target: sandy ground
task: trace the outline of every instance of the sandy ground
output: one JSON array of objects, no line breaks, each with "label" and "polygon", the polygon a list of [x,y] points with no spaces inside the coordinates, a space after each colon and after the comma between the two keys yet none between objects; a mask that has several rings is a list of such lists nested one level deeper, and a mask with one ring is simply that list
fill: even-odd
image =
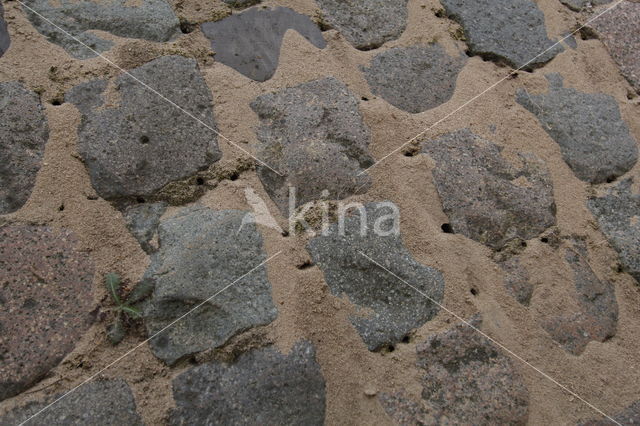
[{"label": "sandy ground", "polygon": [[[565,78],[565,85],[589,93],[603,92],[614,96],[636,140],[640,140],[640,105],[599,40],[578,40],[578,50],[567,49],[542,69],[509,79],[427,133],[429,138],[464,127],[504,147],[507,156],[519,151],[533,152],[546,161],[552,176],[557,207],[557,226],[562,235],[577,235],[587,238],[591,266],[599,277],[613,282],[620,311],[616,336],[604,343],[591,342],[581,356],[569,355],[539,325],[540,319],[571,304],[572,274],[552,247],[532,239],[522,256],[531,273],[535,291],[529,309],[517,303],[503,287],[503,271],[492,261],[490,249],[465,237],[441,232],[440,225],[446,222],[431,175],[432,162],[425,156],[392,155],[370,171],[374,184],[367,194],[352,198],[359,201],[391,200],[401,208],[401,231],[405,245],[419,262],[441,269],[446,280],[444,306],[464,318],[480,311],[484,319],[482,329],[531,364],[610,415],[638,399],[640,392],[640,290],[630,275],[616,273],[617,257],[584,204],[595,189],[577,179],[562,159],[558,145],[544,132],[535,117],[515,102],[515,91],[522,87],[534,93],[546,90],[545,72],[560,72]],[[370,149],[375,158],[381,158],[507,74],[509,70],[476,57],[470,58],[459,76],[454,98],[439,107],[419,114],[408,114],[373,96],[359,68],[384,49],[438,41],[453,55],[464,50],[464,44],[452,38],[459,26],[433,14],[440,6],[436,0],[410,0],[408,30],[398,39],[370,52],[357,51],[332,29],[324,33],[328,46],[320,51],[292,30],[285,35],[278,71],[270,81],[258,83],[213,60],[207,53],[208,42],[198,30],[163,45],[100,34],[117,43],[104,57],[127,69],[164,54],[177,53],[196,58],[215,99],[214,114],[221,133],[249,151],[257,142],[254,131],[259,121],[248,105],[257,95],[330,75],[344,81],[356,96],[368,98],[359,107],[372,133]],[[0,81],[19,80],[41,93],[51,131],[45,158],[30,199],[23,208],[5,219],[67,228],[76,233],[96,264],[95,301],[105,307],[109,302],[100,278],[107,272],[116,272],[132,283],[141,277],[150,260],[127,230],[122,215],[107,202],[96,197],[76,147],[80,114],[72,104],[51,104],[75,84],[95,78],[119,73],[102,59],[74,60],[35,31],[15,1],[4,3],[13,44],[0,63]],[[415,368],[415,342],[450,327],[457,320],[444,311],[413,334],[410,344],[399,344],[394,352],[370,353],[347,318],[355,310],[349,302],[331,295],[318,268],[297,269],[307,258],[305,236],[283,236],[271,229],[261,228],[268,256],[283,250],[267,267],[279,316],[273,324],[234,339],[230,347],[242,348],[273,342],[285,352],[300,338],[313,341],[326,383],[327,424],[377,424],[389,422],[376,398],[364,394],[404,388],[418,396],[420,372]],[[0,412],[33,399],[68,390],[139,344],[145,337],[139,329],[114,348],[105,338],[105,324],[98,321],[50,376],[22,394],[0,404]],[[124,378],[132,386],[140,413],[148,424],[162,424],[172,403],[170,380],[190,366],[190,360],[168,369],[144,345],[100,375]],[[530,391],[529,424],[572,424],[598,414],[524,363],[514,360]],[[266,201],[273,215],[286,224],[260,184],[255,171],[249,169],[233,181],[223,181],[197,201],[214,209],[248,209],[243,188],[250,186]],[[539,0],[551,38],[559,37],[576,25],[578,16],[554,0]],[[219,2],[180,1],[184,14],[225,10]],[[312,16],[318,8],[311,0],[267,1],[266,5],[285,5]],[[244,154],[219,138],[224,161],[232,162]],[[640,183],[640,163],[627,174]],[[224,355],[204,353],[195,358],[199,361]],[[175,214],[177,208],[170,208],[165,215]]]}]

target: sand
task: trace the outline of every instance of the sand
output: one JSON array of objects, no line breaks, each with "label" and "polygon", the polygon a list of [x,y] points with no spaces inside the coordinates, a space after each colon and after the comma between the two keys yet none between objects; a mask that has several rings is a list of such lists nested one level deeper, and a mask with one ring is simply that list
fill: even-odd
[{"label": "sand", "polygon": [[[599,40],[578,40],[578,50],[567,49],[542,69],[507,80],[425,134],[430,138],[464,127],[504,147],[507,156],[520,151],[532,152],[546,161],[552,176],[557,207],[557,226],[562,235],[577,235],[587,239],[590,264],[599,277],[613,282],[620,311],[616,335],[604,343],[591,342],[581,356],[570,355],[551,339],[537,322],[571,303],[572,274],[549,245],[531,240],[522,259],[531,272],[535,289],[529,309],[517,303],[503,286],[503,271],[493,262],[488,248],[461,235],[442,233],[440,226],[446,222],[431,175],[432,161],[425,155],[407,157],[399,151],[371,169],[373,188],[353,201],[391,200],[401,208],[401,232],[405,245],[419,262],[438,268],[445,274],[445,307],[465,319],[478,312],[484,317],[482,329],[531,365],[513,359],[530,393],[529,424],[572,424],[599,414],[535,370],[539,369],[609,415],[637,400],[640,389],[640,288],[629,275],[616,273],[617,258],[584,203],[595,189],[576,178],[561,157],[559,146],[546,134],[533,115],[515,102],[515,91],[522,87],[534,93],[546,91],[545,72],[559,72],[565,77],[565,86],[591,93],[603,92],[614,96],[635,139],[640,141],[640,108],[638,100]],[[318,267],[298,269],[308,258],[305,236],[283,236],[271,228],[261,228],[268,256],[283,250],[267,267],[279,316],[273,324],[233,339],[226,351],[199,355],[170,369],[153,356],[146,344],[99,375],[124,378],[132,387],[140,413],[148,424],[163,424],[172,405],[171,379],[198,361],[226,356],[241,349],[272,342],[285,352],[299,339],[309,339],[315,346],[326,384],[326,424],[383,424],[391,422],[372,393],[393,391],[403,387],[418,397],[420,372],[415,366],[415,343],[456,323],[456,319],[444,311],[413,334],[409,344],[399,344],[393,352],[370,353],[347,318],[355,309],[348,301],[331,295]],[[197,31],[165,44],[128,40],[100,33],[117,44],[103,56],[127,69],[164,54],[175,53],[196,58],[215,99],[214,115],[222,134],[249,151],[255,145],[258,120],[248,104],[260,94],[331,75],[343,81],[356,96],[368,98],[359,107],[372,132],[371,151],[378,160],[509,73],[507,69],[473,56],[460,73],[452,100],[423,114],[407,114],[372,94],[359,68],[384,49],[439,41],[451,55],[464,50],[464,43],[451,37],[459,28],[456,23],[434,16],[440,5],[436,0],[410,0],[408,28],[400,38],[372,51],[357,51],[334,30],[323,32],[329,46],[320,51],[295,32],[286,33],[276,74],[269,81],[258,84],[216,61],[207,53],[208,41]],[[0,81],[18,80],[41,93],[51,131],[44,161],[29,201],[18,211],[1,220],[38,223],[73,230],[96,264],[95,300],[103,309],[110,304],[101,280],[107,272],[116,272],[131,284],[138,281],[150,260],[127,230],[121,214],[95,194],[76,148],[80,114],[71,103],[55,106],[50,103],[76,84],[96,78],[116,75],[120,72],[102,59],[74,60],[35,31],[15,1],[4,4],[13,45],[0,62]],[[114,347],[105,339],[105,322],[96,322],[74,350],[48,377],[23,394],[0,403],[0,411],[70,389],[137,346],[145,337],[139,328]],[[249,185],[262,197],[283,228],[287,225],[267,196],[254,170],[247,170],[234,181],[224,180],[197,201],[214,209],[249,209],[243,190]],[[581,17],[554,0],[539,0],[551,39],[565,34]],[[219,1],[202,2],[186,0],[177,2],[188,13],[225,9]],[[317,8],[311,0],[265,1],[267,6],[284,5],[313,16]],[[219,138],[224,162],[244,157],[240,150]],[[627,175],[640,183],[640,162]],[[178,209],[171,207],[164,216],[172,216]]]}]

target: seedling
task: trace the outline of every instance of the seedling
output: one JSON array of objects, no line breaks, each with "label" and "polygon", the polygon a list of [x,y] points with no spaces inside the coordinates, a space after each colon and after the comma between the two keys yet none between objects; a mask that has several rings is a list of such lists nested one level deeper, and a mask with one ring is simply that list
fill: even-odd
[{"label": "seedling", "polygon": [[114,322],[107,328],[107,334],[112,344],[116,345],[124,338],[126,333],[125,324],[127,319],[134,320],[138,319],[142,317],[142,311],[137,305],[152,293],[154,286],[152,281],[148,280],[143,280],[136,285],[124,298],[122,297],[123,287],[119,276],[114,273],[110,273],[105,276],[105,283],[108,291],[115,305],[112,310],[116,312]]}]

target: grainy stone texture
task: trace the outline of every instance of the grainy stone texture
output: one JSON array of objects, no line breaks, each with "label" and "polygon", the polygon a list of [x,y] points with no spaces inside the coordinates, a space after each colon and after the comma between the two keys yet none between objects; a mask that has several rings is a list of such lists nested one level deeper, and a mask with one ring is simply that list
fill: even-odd
[{"label": "grainy stone texture", "polygon": [[94,306],[91,292],[93,277],[93,264],[87,255],[77,250],[75,236],[66,230],[57,231],[41,226],[9,224],[0,227],[0,360],[0,400],[13,396],[28,388],[42,378],[70,352],[94,319],[93,310]]},{"label": "grainy stone texture", "polygon": [[632,275],[640,284],[640,194],[633,194],[631,189],[632,179],[626,179],[613,188],[604,196],[590,199],[586,202],[588,207],[597,219],[600,228],[619,255],[622,269]]},{"label": "grainy stone texture", "polygon": [[502,156],[500,147],[477,136],[466,128],[431,141],[425,141],[422,145],[422,152],[431,156],[438,163],[433,171],[433,177],[446,214],[454,231],[499,251],[511,240],[518,238],[525,240],[535,237],[555,223],[555,205],[551,180],[544,162],[534,155],[527,153],[518,154],[519,165],[510,164]]},{"label": "grainy stone texture", "polygon": [[561,315],[542,321],[543,328],[550,334],[552,338],[563,346],[566,350],[574,355],[580,355],[590,341],[597,341],[602,342],[615,335],[617,323],[618,309],[613,285],[607,281],[600,280],[592,270],[587,260],[587,253],[585,244],[581,241],[574,241],[572,247],[565,250],[565,259],[573,271],[576,292],[575,296],[580,311]]},{"label": "grainy stone texture", "polygon": [[555,43],[548,38],[543,13],[532,0],[441,0],[448,16],[461,24],[465,34],[470,53],[517,68],[531,69],[542,66],[564,50],[559,44],[545,53],[540,54]]},{"label": "grainy stone texture", "polygon": [[267,192],[285,216],[289,217],[289,185],[297,190],[294,208],[320,198],[325,194],[329,199],[339,199],[365,192],[370,185],[370,178],[367,174],[357,175],[374,163],[368,151],[370,133],[358,109],[358,101],[343,83],[333,77],[329,77],[261,96],[252,102],[251,106],[261,120],[257,133],[259,143],[256,156],[284,176],[279,176],[262,164],[257,167],[259,177]]},{"label": "grainy stone texture", "polygon": [[326,43],[318,26],[308,17],[286,7],[277,7],[273,9],[267,9],[260,7],[255,7],[218,21],[202,23],[201,28],[205,36],[210,39],[212,48],[215,52],[215,60],[235,69],[247,77],[257,81],[266,81],[274,75],[278,65],[282,41],[286,31],[292,28],[314,45],[321,49],[325,47]]},{"label": "grainy stone texture", "polygon": [[[422,401],[413,401],[402,391],[392,394],[380,394],[380,400],[387,413],[402,424],[467,424],[490,425],[494,424],[525,425],[528,418],[528,392],[522,378],[508,357],[487,339],[465,324],[461,324],[445,332],[431,336],[423,343],[417,346],[417,366],[425,371],[422,381]],[[471,322],[478,328],[478,319]]]},{"label": "grainy stone texture", "polygon": [[453,57],[449,56],[440,45],[435,44],[428,46],[419,46],[392,48],[374,57],[369,67],[363,69],[364,73],[372,92],[396,107],[411,113],[419,113],[435,107],[448,101],[454,93],[458,74],[466,62],[465,56]]},{"label": "grainy stone texture", "polygon": [[[155,284],[154,292],[144,308],[145,322],[149,335],[155,334],[171,322],[199,304],[210,298],[205,304],[150,341],[150,346],[154,354],[170,365],[182,357],[207,349],[222,346],[231,337],[253,327],[268,324],[276,318],[277,311],[272,302],[270,285],[264,265],[250,272],[266,259],[261,237],[252,221],[243,224],[243,219],[247,212],[234,210],[214,211],[200,206],[183,209],[178,215],[161,222],[158,229],[160,249],[152,256],[152,262],[143,279],[152,280]],[[232,283],[226,290],[219,292]]]},{"label": "grainy stone texture", "polygon": [[336,29],[356,48],[362,50],[369,50],[379,47],[387,41],[397,39],[405,30],[407,23],[407,0],[396,0],[392,1],[382,0],[361,0],[355,1],[333,0],[317,0],[316,2],[320,7],[324,17],[329,24]]},{"label": "grainy stone texture", "polygon": [[37,95],[18,82],[5,82],[0,84],[0,214],[6,214],[17,210],[23,206],[29,197],[34,186],[37,173],[40,169],[49,132],[44,110]]},{"label": "grainy stone texture", "polygon": [[298,342],[287,356],[272,348],[259,349],[241,355],[235,363],[228,365],[214,362],[193,368],[178,376],[173,383],[173,392],[177,408],[172,411],[169,423],[173,425],[196,424],[218,425],[235,424],[255,424],[320,425],[324,424],[325,410],[325,383],[319,365],[316,361],[314,347],[308,342]]},{"label": "grainy stone texture", "polygon": [[[93,187],[101,197],[111,201],[134,200],[141,197],[149,197],[168,183],[187,177],[207,167],[221,157],[215,133],[174,106],[163,100],[136,81],[126,75],[122,75],[115,80],[117,94],[120,98],[118,106],[105,106],[107,81],[96,80],[76,86],[66,95],[66,99],[76,105],[83,115],[79,129],[79,151],[88,169]],[[193,59],[189,59],[179,56],[164,56],[131,71],[132,75],[154,88],[215,130],[212,111],[212,96]]]},{"label": "grainy stone texture", "polygon": [[[346,218],[344,222],[332,225],[325,234],[312,239],[307,246],[314,262],[319,266],[332,293],[337,296],[345,296],[361,311],[351,317],[351,321],[371,351],[394,345],[409,333],[433,318],[440,308],[424,295],[440,303],[444,292],[444,278],[438,270],[418,263],[404,246],[399,235],[399,210],[392,202],[368,203],[363,210]],[[378,262],[393,273],[383,269],[374,262]]]},{"label": "grainy stone texture", "polygon": [[533,286],[530,280],[530,276],[526,268],[522,265],[517,257],[513,257],[499,264],[505,272],[505,280],[504,284],[509,293],[520,303],[526,306],[529,305],[533,292]]},{"label": "grainy stone texture", "polygon": [[243,8],[248,7],[261,2],[261,0],[223,0],[226,4],[232,7],[237,8]]},{"label": "grainy stone texture", "polygon": [[125,210],[124,214],[127,226],[133,235],[138,241],[145,252],[149,253],[155,251],[155,247],[150,243],[156,232],[160,218],[167,208],[167,203],[163,202],[157,202],[155,203],[144,203],[131,206]]},{"label": "grainy stone texture", "polygon": [[536,115],[545,130],[560,146],[563,158],[579,179],[596,184],[612,180],[625,173],[633,167],[638,157],[637,143],[629,131],[628,127],[621,117],[618,105],[614,98],[605,94],[591,94],[583,93],[571,88],[564,88],[562,75],[556,73],[545,75],[549,82],[549,92],[545,94],[533,95],[521,89],[517,91],[517,102]]},{"label": "grainy stone texture", "polygon": [[564,5],[575,11],[580,11],[587,8],[592,7],[596,7],[605,4],[611,3],[614,0],[560,0]]},{"label": "grainy stone texture", "polygon": [[[157,42],[166,42],[180,34],[179,22],[170,5],[164,0],[137,0],[135,5],[130,5],[128,0],[114,0],[109,2],[91,1],[65,1],[57,2],[50,0],[25,0],[24,2],[28,8],[23,6],[25,13],[35,28],[51,42],[61,46],[74,58],[85,59],[97,56],[94,51],[100,53],[108,50],[113,46],[113,42],[96,36],[91,30],[99,30],[108,32],[116,36],[149,40]],[[85,45],[94,50],[88,49]]]},{"label": "grainy stone texture", "polygon": [[[615,421],[622,425],[633,425],[640,424],[640,400],[633,403],[628,407],[615,415],[611,416]],[[579,426],[608,426],[613,423],[608,419],[604,418],[600,420],[592,420],[584,422]]]},{"label": "grainy stone texture", "polygon": [[7,25],[4,19],[4,11],[2,6],[0,3],[0,57],[7,51],[10,45],[10,36],[8,32]]},{"label": "grainy stone texture", "polygon": [[[66,396],[28,422],[29,425],[46,426],[65,426],[69,425],[82,426],[100,426],[107,425],[112,426],[123,425],[140,426],[144,424],[136,409],[136,405],[131,391],[126,382],[120,379],[97,381],[90,382]],[[34,402],[14,409],[0,419],[0,424],[9,425],[16,425],[25,421],[64,394],[59,394],[42,402]]]},{"label": "grainy stone texture", "polygon": [[637,54],[640,49],[640,3],[636,2],[624,1],[610,11],[604,14],[590,24],[592,28],[596,30],[600,38],[607,47],[609,52],[620,68],[623,75],[635,89],[640,94],[640,55]]}]

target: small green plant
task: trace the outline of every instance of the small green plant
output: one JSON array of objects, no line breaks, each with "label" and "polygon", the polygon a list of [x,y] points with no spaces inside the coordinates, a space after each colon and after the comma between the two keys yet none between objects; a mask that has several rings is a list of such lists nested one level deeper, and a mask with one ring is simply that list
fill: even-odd
[{"label": "small green plant", "polygon": [[113,323],[108,327],[107,332],[108,337],[112,344],[116,345],[125,337],[126,333],[125,325],[133,320],[136,320],[142,317],[142,310],[136,305],[149,296],[153,291],[154,286],[152,281],[148,280],[143,280],[136,285],[125,297],[122,297],[123,287],[119,276],[114,273],[110,273],[105,276],[105,283],[109,294],[115,305],[115,307],[111,310],[115,311],[115,317]]}]

